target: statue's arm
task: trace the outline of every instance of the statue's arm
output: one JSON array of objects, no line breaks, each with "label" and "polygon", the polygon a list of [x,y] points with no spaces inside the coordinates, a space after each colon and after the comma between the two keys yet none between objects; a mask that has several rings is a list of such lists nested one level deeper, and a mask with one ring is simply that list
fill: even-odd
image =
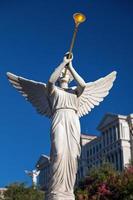
[{"label": "statue's arm", "polygon": [[54,91],[54,87],[56,82],[60,76],[63,69],[66,65],[67,64],[66,60],[63,60],[63,61],[55,70],[51,75],[50,77],[47,85],[49,93],[52,94]]},{"label": "statue's arm", "polygon": [[76,82],[77,82],[78,86],[76,90],[76,91],[78,94],[79,97],[82,93],[86,85],[85,81],[83,79],[76,71],[73,67],[72,64],[72,62],[70,62],[68,68]]},{"label": "statue's arm", "polygon": [[55,70],[51,75],[49,79],[49,82],[55,84],[55,83],[58,79],[61,74],[61,73],[63,69],[66,65],[67,64],[64,60]]},{"label": "statue's arm", "polygon": [[47,85],[49,93],[52,94],[54,91],[54,86],[56,82],[60,76],[62,71],[66,66],[72,59],[71,57],[70,59],[68,58],[67,57],[65,54],[63,61],[55,70],[51,75],[50,77]]}]

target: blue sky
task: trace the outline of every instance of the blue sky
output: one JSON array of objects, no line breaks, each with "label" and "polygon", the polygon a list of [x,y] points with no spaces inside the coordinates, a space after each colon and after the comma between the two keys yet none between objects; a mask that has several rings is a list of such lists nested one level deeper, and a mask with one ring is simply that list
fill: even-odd
[{"label": "blue sky", "polygon": [[0,0],[0,97],[1,95],[0,106],[1,113],[0,122],[0,156],[1,160],[0,165],[0,188],[13,182],[20,181],[30,183],[29,179],[24,173],[24,169],[33,169],[37,160],[42,153],[49,154],[50,146],[49,134],[50,128],[50,123],[49,119],[38,115],[33,107],[21,97],[21,96],[9,83],[6,77],[6,72],[9,71],[27,78],[36,80],[46,82],[54,69],[62,61],[64,53],[68,51],[70,44],[74,27],[72,16],[74,12],[83,12],[87,18],[86,22],[80,26],[73,51],[74,56],[73,65],[86,82],[93,81],[109,73],[115,69],[118,73],[117,79],[112,90],[107,98],[87,116],[81,119],[81,128],[83,133],[98,134],[96,128],[105,113],[109,112],[119,114],[127,115],[132,113],[132,108],[133,96],[132,89],[133,83],[132,79],[133,69],[133,28],[132,24],[133,20],[133,0],[97,0],[93,1],[73,0],[51,0],[47,1],[43,0]]}]

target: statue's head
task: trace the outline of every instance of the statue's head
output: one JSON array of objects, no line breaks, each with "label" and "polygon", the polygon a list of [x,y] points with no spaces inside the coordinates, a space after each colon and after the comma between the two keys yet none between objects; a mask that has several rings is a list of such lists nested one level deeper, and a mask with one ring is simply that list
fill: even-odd
[{"label": "statue's head", "polygon": [[59,81],[60,83],[64,82],[69,83],[71,80],[70,73],[67,69],[66,75],[65,72],[65,67],[62,71],[61,76],[60,74]]},{"label": "statue's head", "polygon": [[68,88],[68,84],[73,80],[73,78],[70,72],[69,71],[68,69],[65,75],[65,69],[63,69],[61,74],[59,78],[58,79],[58,84],[60,87],[66,89],[64,88]]}]

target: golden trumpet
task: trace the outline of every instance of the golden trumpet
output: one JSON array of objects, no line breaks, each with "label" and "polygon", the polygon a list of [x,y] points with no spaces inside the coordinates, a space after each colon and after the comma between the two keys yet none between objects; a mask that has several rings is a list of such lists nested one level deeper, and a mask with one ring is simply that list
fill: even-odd
[{"label": "golden trumpet", "polygon": [[73,16],[75,23],[77,26],[81,23],[83,23],[86,19],[85,15],[84,15],[81,13],[76,13],[74,14],[73,15]]},{"label": "golden trumpet", "polygon": [[[69,54],[68,59],[70,59],[71,54],[74,44],[77,32],[79,24],[84,22],[86,19],[85,15],[81,13],[75,13],[74,15],[73,13],[73,18],[75,23],[75,27],[72,39],[69,51]],[[67,72],[67,67],[65,70],[64,76],[65,76]]]}]

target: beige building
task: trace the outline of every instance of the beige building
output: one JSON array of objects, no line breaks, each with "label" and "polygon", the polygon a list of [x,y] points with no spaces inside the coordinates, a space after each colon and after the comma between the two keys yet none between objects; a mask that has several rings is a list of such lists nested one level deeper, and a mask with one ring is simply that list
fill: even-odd
[{"label": "beige building", "polygon": [[49,177],[50,167],[50,158],[47,156],[43,154],[42,154],[39,159],[36,165],[36,168],[41,171],[40,172],[38,179],[38,184],[41,190],[47,190],[47,185]]},{"label": "beige building", "polygon": [[121,171],[125,168],[124,167],[128,165],[132,158],[133,152],[133,128],[132,130],[133,124],[133,114],[129,115],[130,116],[120,115],[110,114],[106,114],[100,123],[97,129],[101,132],[100,136],[81,136],[81,141],[84,140],[81,143],[82,150],[81,157],[80,161],[79,161],[78,180],[83,177],[88,173],[91,168],[99,166],[104,162],[110,162],[116,169],[117,170]]},{"label": "beige building", "polygon": [[[126,165],[130,162],[131,158],[133,159],[133,114],[129,115],[130,116],[111,114],[106,114],[103,118],[98,127],[98,129],[100,132],[100,136],[92,135],[86,135],[82,134],[81,137],[81,157],[80,157],[78,170],[77,177],[77,183],[88,173],[91,168],[99,166],[104,162],[106,161],[111,163],[116,169],[120,171],[123,170]],[[46,189],[46,184],[48,180],[49,168],[50,161],[48,156],[42,155],[37,163],[36,167],[41,170],[41,172],[39,176],[39,183],[42,189]]]},{"label": "beige building", "polygon": [[88,171],[87,160],[87,155],[88,147],[87,143],[88,144],[93,140],[97,138],[97,136],[93,135],[91,135],[81,134],[81,138],[80,142],[81,148],[81,154],[78,164],[77,180],[77,182],[81,179],[86,175]]}]

